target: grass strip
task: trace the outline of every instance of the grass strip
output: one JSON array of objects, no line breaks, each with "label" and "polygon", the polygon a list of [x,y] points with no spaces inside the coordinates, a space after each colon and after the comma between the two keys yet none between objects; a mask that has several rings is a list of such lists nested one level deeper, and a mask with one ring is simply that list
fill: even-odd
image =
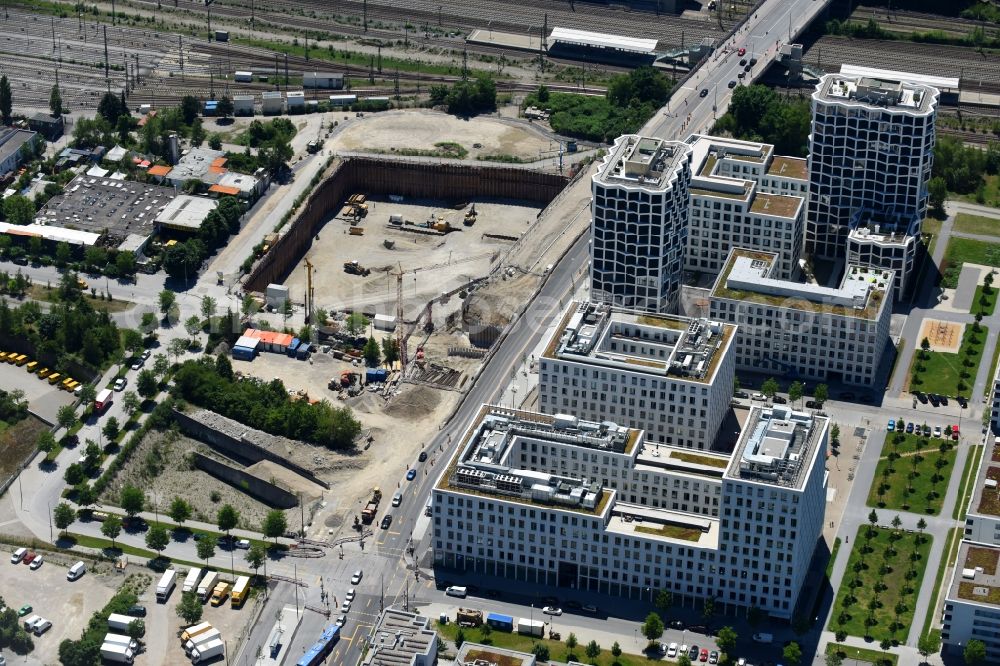
[{"label": "grass strip", "polygon": [[967,511],[970,496],[975,486],[973,476],[978,472],[979,464],[985,448],[981,445],[975,445],[970,448],[970,452],[967,457],[963,472],[961,483],[958,492],[958,499],[952,513],[953,519],[964,521]]},{"label": "grass strip", "polygon": [[939,603],[940,599],[941,587],[945,573],[950,564],[953,549],[957,551],[957,547],[960,541],[960,532],[961,528],[951,528],[949,532],[935,579],[933,590],[933,597],[928,607],[922,631],[922,635],[926,634],[931,631],[936,609],[940,607]]}]

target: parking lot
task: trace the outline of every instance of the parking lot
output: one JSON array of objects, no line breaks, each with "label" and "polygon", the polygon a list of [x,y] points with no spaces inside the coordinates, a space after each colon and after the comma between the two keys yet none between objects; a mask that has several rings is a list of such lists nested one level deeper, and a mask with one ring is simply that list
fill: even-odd
[{"label": "parking lot", "polygon": [[32,411],[48,421],[54,423],[58,409],[63,405],[72,403],[73,397],[71,393],[60,389],[48,383],[45,379],[39,378],[37,374],[28,373],[23,366],[18,366],[0,362],[0,386],[9,391],[19,389],[23,391]]},{"label": "parking lot", "polygon": [[0,565],[0,588],[5,603],[16,610],[27,603],[34,609],[27,615],[37,614],[51,621],[53,626],[41,636],[33,638],[35,648],[23,662],[19,657],[17,663],[50,665],[58,663],[58,644],[65,639],[78,639],[91,615],[102,608],[113,595],[123,580],[123,576],[114,574],[110,565],[99,565],[96,572],[89,564],[87,573],[73,583],[66,580],[66,571],[77,560],[64,554],[44,554],[44,564],[35,571],[25,564],[10,564],[10,553],[16,548],[6,547]]}]

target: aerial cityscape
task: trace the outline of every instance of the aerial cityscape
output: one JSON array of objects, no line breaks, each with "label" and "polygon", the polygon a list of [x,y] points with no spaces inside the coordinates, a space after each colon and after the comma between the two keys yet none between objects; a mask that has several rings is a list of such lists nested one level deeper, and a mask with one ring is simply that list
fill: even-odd
[{"label": "aerial cityscape", "polygon": [[1000,1],[987,0],[517,0],[505,6],[474,0],[4,0],[0,29],[0,539],[11,558],[0,566],[0,665],[625,666],[704,663],[744,666],[1000,664]]}]

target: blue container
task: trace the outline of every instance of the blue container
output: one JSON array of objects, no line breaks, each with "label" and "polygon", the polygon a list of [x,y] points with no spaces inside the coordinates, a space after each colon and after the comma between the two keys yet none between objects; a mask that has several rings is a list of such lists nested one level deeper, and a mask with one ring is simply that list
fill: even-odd
[{"label": "blue container", "polygon": [[296,359],[303,360],[307,359],[311,351],[310,343],[304,343],[299,345],[296,351]]},{"label": "blue container", "polygon": [[487,615],[486,622],[491,628],[503,631],[513,631],[513,617],[492,612]]},{"label": "blue container", "polygon": [[300,344],[300,340],[297,338],[293,338],[291,342],[286,349],[287,356],[295,357],[296,351]]},{"label": "blue container", "polygon": [[232,349],[232,355],[235,359],[251,361],[255,358],[255,350],[249,347],[235,346]]}]

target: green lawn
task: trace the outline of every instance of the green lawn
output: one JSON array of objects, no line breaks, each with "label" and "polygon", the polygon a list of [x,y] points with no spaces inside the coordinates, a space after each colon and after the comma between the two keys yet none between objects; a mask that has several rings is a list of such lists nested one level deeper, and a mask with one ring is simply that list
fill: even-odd
[{"label": "green lawn", "polygon": [[1000,179],[997,175],[983,174],[983,181],[984,187],[982,201],[977,201],[977,192],[971,192],[966,194],[962,193],[949,192],[948,197],[950,199],[966,201],[966,202],[994,207],[1000,206]]},{"label": "green lawn", "polygon": [[977,285],[973,302],[970,309],[970,313],[974,314],[978,312],[982,313],[984,317],[992,315],[996,306],[998,291],[998,287],[990,287],[990,293],[985,293],[986,285]]},{"label": "green lawn", "polygon": [[1000,244],[958,237],[951,237],[947,247],[940,268],[942,275],[941,285],[946,288],[956,288],[963,263],[972,263],[993,266],[1000,266]]},{"label": "green lawn", "polygon": [[[905,640],[913,618],[913,608],[920,588],[932,539],[929,535],[901,532],[888,528],[871,528],[866,524],[858,529],[841,586],[838,591],[829,631],[843,630],[850,635],[861,637],[869,635],[875,640]],[[887,560],[883,557],[891,544],[895,552]],[[901,612],[894,630],[897,603]],[[886,511],[879,518],[886,522],[889,518]],[[869,529],[873,532],[870,541],[865,537]]]},{"label": "green lawn", "polygon": [[909,371],[909,389],[955,397],[960,396],[969,397],[983,353],[983,344],[988,334],[988,328],[981,326],[979,332],[975,331],[973,325],[966,325],[959,353],[926,352],[926,358],[922,360],[920,348],[916,350]]},{"label": "green lawn", "polygon": [[840,537],[836,537],[835,540],[826,569],[826,576],[828,579],[832,575],[832,571],[837,555],[842,544]]},{"label": "green lawn", "polygon": [[[955,218],[954,223],[954,231],[977,235],[988,235],[1000,237],[1000,219],[992,217],[979,216],[963,213],[958,213]],[[1000,215],[1000,210],[998,210],[998,215]]]},{"label": "green lawn", "polygon": [[922,634],[926,634],[931,631],[935,615],[940,609],[940,605],[938,602],[939,594],[946,570],[951,566],[951,554],[953,547],[957,548],[959,544],[961,528],[952,528],[949,532],[946,542],[943,554],[941,558],[933,589],[934,596],[931,603],[928,607],[923,627]]},{"label": "green lawn", "polygon": [[[123,554],[152,560],[158,557],[154,551],[132,546],[116,541],[113,548],[111,540],[102,538],[68,532],[68,539],[77,546],[100,550],[109,556],[115,557]],[[168,566],[173,563],[192,567],[205,567],[204,562],[195,562],[162,556],[159,560]],[[234,561],[240,562],[243,568],[235,570],[237,574],[244,574],[248,575],[252,572],[245,570],[246,562],[242,557],[237,557]],[[215,556],[222,556],[226,551],[217,551]]]},{"label": "green lawn", "polygon": [[[867,502],[870,507],[910,511],[935,515],[940,514],[949,478],[954,465],[957,452],[951,442],[946,440],[920,437],[909,434],[895,432],[888,433],[879,459]],[[947,448],[943,453],[939,449],[942,445]],[[939,470],[937,460],[943,461]],[[892,461],[893,454],[900,456]]]},{"label": "green lawn", "polygon": [[838,652],[843,660],[849,659],[861,662],[866,662],[880,666],[888,665],[895,666],[898,662],[898,656],[892,653],[884,653],[880,651],[853,647],[835,643],[827,643],[826,655],[831,655]]},{"label": "green lawn", "polygon": [[984,448],[982,445],[975,445],[970,447],[969,453],[964,466],[962,478],[959,488],[957,501],[953,511],[953,519],[958,520],[964,520],[967,510],[969,499],[974,489],[974,481],[973,477],[977,472]]},{"label": "green lawn", "polygon": [[[934,217],[928,217],[924,219],[921,228],[922,234],[930,237],[927,243],[927,253],[929,257],[933,257],[933,252],[940,234],[942,224],[942,220]],[[922,272],[924,267],[922,267]]]},{"label": "green lawn", "polygon": [[[617,659],[610,654],[611,645],[600,645],[602,651],[596,659],[586,658],[585,647],[592,639],[584,634],[577,634],[578,646],[571,651],[567,649],[565,641],[568,637],[568,632],[559,629],[562,641],[533,638],[529,636],[495,630],[490,631],[488,637],[484,637],[481,628],[461,628],[453,622],[442,625],[439,621],[436,625],[437,632],[453,644],[459,630],[463,632],[466,641],[481,643],[486,642],[500,648],[505,648],[530,653],[534,644],[540,643],[549,647],[551,661],[567,662],[571,660],[570,654],[574,655],[571,659],[599,666],[610,666],[616,661],[622,666],[636,666],[642,664],[653,664],[662,665],[663,659],[649,659],[644,656],[624,653]],[[630,644],[634,642],[634,638],[623,635],[618,642]]]}]

